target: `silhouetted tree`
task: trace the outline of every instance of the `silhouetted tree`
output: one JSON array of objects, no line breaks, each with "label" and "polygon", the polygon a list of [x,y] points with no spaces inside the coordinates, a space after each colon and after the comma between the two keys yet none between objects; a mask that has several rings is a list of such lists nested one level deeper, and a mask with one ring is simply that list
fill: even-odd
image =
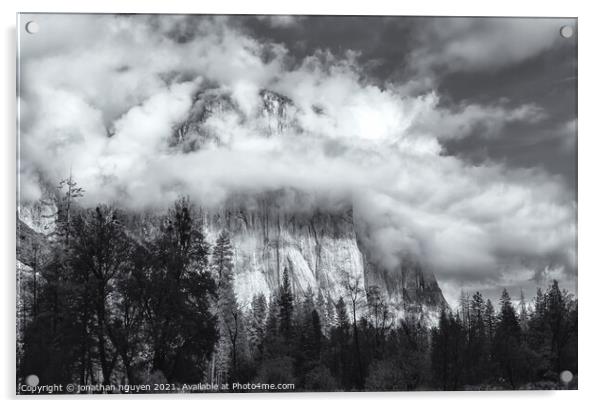
[{"label": "silhouetted tree", "polygon": [[360,310],[364,304],[364,294],[362,282],[359,275],[352,276],[349,272],[342,272],[342,282],[345,293],[351,308],[351,319],[353,334],[354,352],[357,374],[355,385],[359,388],[363,388],[364,376],[361,348],[360,344],[358,322],[360,314]]},{"label": "silhouetted tree", "polygon": [[501,370],[501,374],[513,389],[518,386],[520,377],[520,356],[519,352],[521,343],[521,331],[517,315],[508,293],[505,288],[500,299],[500,310],[494,339],[493,350],[494,358]]},{"label": "silhouetted tree", "polygon": [[211,298],[216,294],[216,286],[208,267],[209,246],[206,242],[200,225],[195,225],[188,200],[180,198],[164,219],[160,233],[152,243],[153,249],[152,272],[149,276],[146,310],[150,328],[153,354],[152,369],[161,371],[168,381],[183,381],[190,382],[199,381],[217,338],[216,319],[210,308]]},{"label": "silhouetted tree", "polygon": [[485,320],[484,320],[486,309],[485,301],[480,293],[476,292],[472,297],[470,304],[470,308],[469,327],[467,332],[468,336],[467,352],[466,359],[466,379],[471,384],[479,384],[488,375],[487,371],[489,368],[487,356],[487,334]]},{"label": "silhouetted tree", "polygon": [[294,301],[288,270],[286,267],[284,269],[282,283],[280,287],[280,291],[278,300],[279,312],[279,329],[284,338],[287,342],[290,341],[292,334],[293,302]]},{"label": "silhouetted tree", "polygon": [[432,329],[431,338],[432,346],[431,361],[434,383],[443,390],[457,390],[463,382],[463,363],[462,359],[465,354],[466,338],[464,334],[459,314],[455,316],[443,308],[440,312],[438,326]]}]

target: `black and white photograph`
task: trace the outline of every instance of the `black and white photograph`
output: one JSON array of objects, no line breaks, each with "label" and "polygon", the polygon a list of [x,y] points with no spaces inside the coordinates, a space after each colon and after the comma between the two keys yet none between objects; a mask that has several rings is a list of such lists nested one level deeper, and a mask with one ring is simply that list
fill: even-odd
[{"label": "black and white photograph", "polygon": [[17,20],[16,394],[142,394],[552,390],[578,390],[577,177],[577,18],[316,15],[47,14],[22,13]]}]

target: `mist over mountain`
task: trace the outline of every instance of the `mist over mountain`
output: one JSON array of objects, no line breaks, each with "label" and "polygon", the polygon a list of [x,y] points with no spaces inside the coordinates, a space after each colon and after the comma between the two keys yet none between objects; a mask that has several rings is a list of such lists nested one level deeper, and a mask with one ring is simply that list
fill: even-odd
[{"label": "mist over mountain", "polygon": [[[19,16],[17,244],[17,392],[118,393],[290,391],[573,389],[578,387],[578,323],[576,234],[576,19],[349,16],[257,16],[25,14]],[[42,29],[35,35],[25,29],[31,17]],[[575,36],[569,38],[558,33],[565,24]]]},{"label": "mist over mountain", "polygon": [[[108,202],[134,211],[163,210],[183,194],[207,210],[216,211],[235,195],[255,196],[284,189],[301,193],[305,199],[284,204],[290,214],[309,211],[337,214],[342,209],[352,209],[357,241],[384,270],[399,270],[407,258],[436,275],[451,298],[456,298],[461,286],[492,288],[530,286],[544,274],[573,283],[576,275],[574,198],[563,179],[539,167],[510,166],[504,161],[487,160],[476,165],[461,155],[450,154],[446,143],[482,135],[477,143],[489,143],[515,123],[542,124],[548,119],[545,109],[536,102],[510,102],[503,98],[489,102],[466,102],[451,106],[444,102],[435,82],[417,87],[416,79],[436,76],[440,61],[427,68],[429,50],[408,54],[416,71],[393,81],[376,81],[358,49],[338,53],[326,47],[301,55],[288,44],[258,36],[252,29],[226,18],[147,17],[104,16],[88,20],[87,38],[73,39],[77,26],[65,27],[60,16],[50,16],[44,49],[24,38],[21,68],[21,117],[20,204],[26,206],[43,198],[41,186],[54,184],[71,174],[86,191],[81,201],[85,207]],[[533,28],[542,32],[514,61],[558,46],[544,35],[556,27],[546,22]],[[461,70],[477,69],[488,64],[471,65],[470,54],[461,54]]]},{"label": "mist over mountain", "polygon": [[[320,294],[332,304],[345,295],[348,281],[357,279],[363,292],[373,285],[383,291],[394,314],[400,318],[410,313],[432,325],[440,308],[448,306],[431,271],[422,269],[413,247],[404,245],[391,249],[394,255],[386,255],[387,247],[396,243],[376,244],[373,240],[371,226],[361,214],[355,215],[351,190],[332,193],[314,191],[311,185],[276,189],[278,185],[259,187],[251,183],[248,187],[238,186],[220,200],[200,198],[200,206],[204,206],[204,223],[210,242],[214,242],[223,230],[230,232],[235,254],[234,286],[238,301],[245,307],[249,306],[254,296],[262,293],[267,298],[279,288],[283,271],[287,267],[293,292],[300,297],[310,293]],[[290,137],[290,132],[299,134],[298,109],[290,98],[266,89],[259,90],[260,105],[250,116],[245,115],[230,93],[222,88],[201,86],[194,97],[187,116],[174,126],[167,148],[170,154],[189,155],[204,151],[213,152],[232,144],[225,130],[215,125],[230,121],[241,127],[253,127],[255,134],[262,138],[269,139]],[[21,211],[22,235],[35,230],[37,248],[41,246],[38,242],[53,231],[57,207],[52,186],[48,186],[48,194],[43,205],[23,206]],[[143,240],[148,240],[148,230],[158,230],[159,226],[152,217],[144,221],[142,230],[131,229]],[[31,253],[31,239],[21,237],[21,253],[17,256],[24,265],[29,265],[27,253]],[[124,206],[135,211],[145,211],[139,203]],[[155,212],[160,213],[160,207],[155,207]]]}]

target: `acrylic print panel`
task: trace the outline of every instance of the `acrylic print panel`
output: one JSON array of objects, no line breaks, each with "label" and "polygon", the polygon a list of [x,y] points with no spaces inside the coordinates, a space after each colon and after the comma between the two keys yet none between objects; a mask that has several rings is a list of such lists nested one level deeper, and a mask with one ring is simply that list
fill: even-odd
[{"label": "acrylic print panel", "polygon": [[20,14],[18,24],[18,96],[19,118],[17,252],[17,394],[470,390],[577,389],[576,132],[577,19],[505,18]]}]

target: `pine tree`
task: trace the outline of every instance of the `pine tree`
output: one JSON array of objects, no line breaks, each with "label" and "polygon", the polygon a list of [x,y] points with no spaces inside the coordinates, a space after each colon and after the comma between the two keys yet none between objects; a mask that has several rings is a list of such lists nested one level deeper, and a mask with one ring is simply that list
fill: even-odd
[{"label": "pine tree", "polygon": [[[88,337],[92,322],[92,298],[87,292],[88,286],[84,284],[83,272],[73,270],[72,246],[73,217],[81,211],[77,205],[77,199],[84,195],[71,176],[59,184],[57,191],[57,213],[45,217],[56,219],[56,230],[49,236],[50,252],[42,264],[35,245],[33,257],[34,289],[32,308],[32,320],[28,322],[23,334],[23,356],[19,360],[19,372],[36,373],[40,379],[40,384],[63,384],[78,381],[85,383],[90,373],[86,361],[90,348],[83,339]],[[74,373],[82,374],[77,379]]]},{"label": "pine tree", "polygon": [[344,332],[348,332],[350,327],[349,319],[345,302],[341,296],[337,302],[335,306],[335,324],[336,328]]},{"label": "pine tree", "polygon": [[227,285],[231,284],[233,277],[232,275],[234,266],[233,259],[233,250],[228,233],[224,229],[217,238],[213,251],[212,258],[212,269],[219,286],[222,282]]},{"label": "pine tree", "polygon": [[272,294],[268,307],[265,328],[265,334],[263,342],[263,354],[264,358],[271,358],[285,354],[285,347],[286,347],[280,328],[280,307],[279,302],[280,294],[276,292]]},{"label": "pine tree", "polygon": [[567,318],[568,314],[566,304],[566,295],[560,290],[557,279],[553,281],[545,295],[546,305],[545,320],[550,331],[550,343],[552,362],[552,366],[556,373],[560,373],[563,365],[561,355],[567,336]]},{"label": "pine tree", "polygon": [[492,344],[495,332],[495,327],[497,322],[497,318],[495,314],[495,310],[493,304],[488,298],[485,306],[484,319],[485,328],[488,340]]},{"label": "pine tree", "polygon": [[505,288],[500,299],[500,308],[494,341],[494,355],[495,359],[502,371],[502,374],[514,390],[519,383],[519,379],[522,374],[520,369],[521,363],[520,359],[521,331],[517,315],[508,293]]},{"label": "pine tree", "polygon": [[460,316],[460,321],[462,325],[468,332],[470,329],[470,298],[469,294],[465,291],[461,289],[460,300],[459,298],[460,310],[459,314]]},{"label": "pine tree", "polygon": [[240,363],[244,355],[246,339],[244,326],[243,313],[237,302],[233,286],[233,249],[227,231],[222,231],[217,239],[212,258],[212,268],[218,280],[218,325],[219,335],[217,364],[218,372],[218,382],[222,384],[226,379],[232,380],[238,375]]},{"label": "pine tree", "polygon": [[73,209],[76,199],[82,197],[85,190],[78,186],[71,173],[70,173],[69,177],[60,181],[58,187],[59,192],[65,192],[59,196],[58,205],[58,210],[56,215],[57,223],[56,221],[57,227],[55,231],[59,238],[65,244],[68,246],[71,232],[71,223],[73,216]]},{"label": "pine tree", "polygon": [[268,310],[265,294],[261,293],[253,296],[250,313],[250,317],[249,319],[250,323],[248,331],[249,331],[249,340],[252,351],[256,358],[261,359],[263,354],[263,341],[265,336],[267,312]]},{"label": "pine tree", "polygon": [[299,320],[303,320],[313,312],[316,308],[316,304],[315,304],[313,291],[311,287],[309,287],[303,296],[300,308],[297,308],[299,313]]},{"label": "pine tree", "polygon": [[519,306],[519,323],[523,331],[527,330],[528,320],[527,304],[525,299],[524,292],[521,288]]},{"label": "pine tree", "polygon": [[470,303],[470,318],[471,322],[470,326],[473,334],[480,335],[484,330],[485,323],[484,322],[485,308],[486,310],[485,302],[482,295],[477,291],[473,296]]},{"label": "pine tree", "polygon": [[329,314],[327,300],[323,297],[322,289],[318,293],[316,300],[316,310],[318,313],[320,320],[322,324],[322,330],[324,335],[327,335],[331,326],[331,320]]},{"label": "pine tree", "polygon": [[350,389],[354,381],[354,376],[352,372],[351,345],[350,327],[351,327],[346,305],[344,299],[340,297],[335,306],[335,312],[334,325],[331,330],[331,346],[330,367],[331,371],[339,381],[339,386],[345,389]]},{"label": "pine tree", "polygon": [[546,319],[546,300],[543,291],[538,287],[534,303],[534,309],[533,314],[529,322],[528,340],[530,347],[544,355],[549,353],[549,350],[545,350],[549,337],[548,329]]},{"label": "pine tree", "polygon": [[296,308],[296,317],[294,347],[295,369],[297,375],[301,380],[301,386],[305,386],[304,381],[305,375],[320,363],[321,352],[322,348],[322,327],[318,313],[316,309],[312,290],[309,287],[299,308]]},{"label": "pine tree", "polygon": [[290,283],[288,268],[284,267],[282,283],[280,287],[280,291],[278,300],[279,312],[279,328],[280,332],[287,341],[291,340],[292,332],[293,304],[294,299]]},{"label": "pine tree", "polygon": [[[72,276],[80,274],[74,272],[71,257],[71,236],[73,232],[73,215],[80,211],[76,201],[83,196],[84,190],[78,186],[71,174],[59,183],[56,190],[57,212],[44,217],[56,219],[56,228],[50,236],[50,253],[42,270],[37,253],[34,257],[34,275],[35,293],[33,305],[36,318],[30,325],[30,343],[40,342],[35,352],[29,351],[30,356],[39,353],[34,359],[24,355],[24,365],[33,364],[33,372],[43,373],[43,371],[34,360],[43,361],[39,355],[53,356],[52,363],[48,362],[45,370],[48,374],[39,378],[48,383],[59,383],[72,382],[60,372],[64,366],[75,364],[84,368],[85,363],[81,357],[85,353],[76,341],[64,341],[69,337],[83,336],[89,329],[91,315],[89,311],[91,301],[81,280],[74,280]],[[72,354],[78,354],[80,362],[74,363]],[[37,283],[45,282],[43,287]],[[51,363],[56,369],[50,368]],[[37,311],[43,311],[42,316]]]},{"label": "pine tree", "polygon": [[483,319],[485,335],[485,344],[484,351],[485,359],[486,363],[489,368],[488,373],[488,378],[494,374],[493,361],[493,343],[495,335],[495,330],[497,322],[497,318],[495,313],[495,309],[490,299],[487,299],[484,310]]},{"label": "pine tree", "polygon": [[458,312],[455,317],[443,308],[440,312],[438,327],[433,328],[431,332],[431,340],[432,346],[431,359],[434,381],[442,390],[457,390],[464,381],[463,374],[463,358],[465,354],[466,342],[466,337],[462,325],[462,318]]},{"label": "pine tree", "polygon": [[467,380],[472,384],[477,384],[482,381],[488,370],[487,360],[487,335],[485,321],[484,319],[486,306],[482,295],[477,291],[473,296],[470,302],[470,322],[468,336],[467,354],[466,358],[467,364]]}]

